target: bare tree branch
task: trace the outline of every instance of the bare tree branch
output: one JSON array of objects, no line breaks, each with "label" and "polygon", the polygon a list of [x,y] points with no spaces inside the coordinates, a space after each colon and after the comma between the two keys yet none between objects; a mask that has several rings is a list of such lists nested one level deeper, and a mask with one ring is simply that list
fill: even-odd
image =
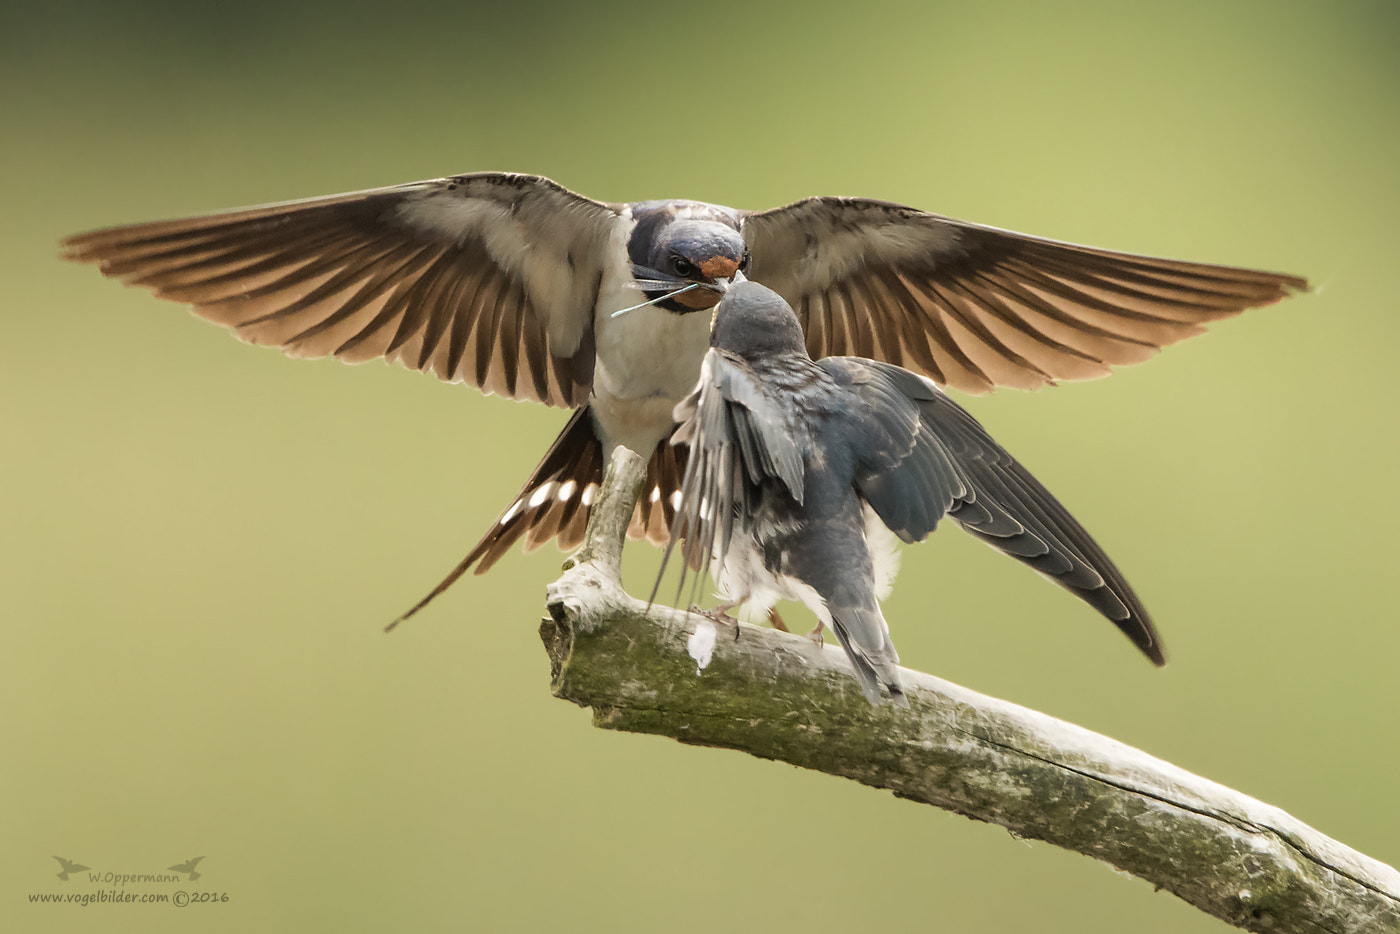
[{"label": "bare tree branch", "polygon": [[1231,925],[1256,932],[1400,932],[1400,872],[1341,845],[1278,809],[1091,731],[915,671],[901,671],[911,706],[869,706],[840,650],[818,647],[804,637],[745,625],[736,631],[721,627],[713,658],[701,672],[687,647],[697,628],[713,625],[699,616],[646,605],[622,592],[618,579],[622,534],[640,483],[640,459],[614,456],[580,562],[548,589],[549,612],[540,631],[550,657],[555,695],[592,709],[595,727],[671,736],[686,743],[725,747],[837,775],[1007,828],[1015,836],[1039,839],[1092,856],[1148,881]]}]

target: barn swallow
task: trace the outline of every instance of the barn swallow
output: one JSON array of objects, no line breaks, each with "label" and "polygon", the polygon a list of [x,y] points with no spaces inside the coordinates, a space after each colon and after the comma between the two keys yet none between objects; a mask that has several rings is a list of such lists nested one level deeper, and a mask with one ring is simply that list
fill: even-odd
[{"label": "barn swallow", "polygon": [[758,213],[680,199],[610,204],[580,196],[541,176],[479,173],[180,219],[97,230],[64,240],[66,258],[97,263],[103,273],[183,304],[250,343],[274,345],[293,357],[333,356],[352,364],[381,358],[506,397],[573,409],[573,415],[512,503],[444,581],[400,619],[411,616],[470,568],[482,574],[523,536],[527,550],[555,538],[567,550],[579,544],[603,468],[617,444],[649,458],[647,483],[630,532],[664,543],[683,466],[679,449],[661,443],[672,429],[672,408],[691,390],[708,346],[710,313],[737,272],[769,286],[795,308],[811,356],[855,354],[905,366],[943,385],[973,393],[1101,376],[1202,330],[1205,323],[1277,301],[1308,283],[1297,276],[1120,253],[1033,237],[874,200],[819,196]]},{"label": "barn swallow", "polygon": [[1118,626],[1154,664],[1165,664],[1160,639],[1142,603],[1111,560],[1057,499],[930,379],[893,365],[850,355],[812,361],[798,317],[780,295],[756,283],[743,282],[733,287],[717,306],[711,342],[695,389],[674,410],[678,427],[669,442],[689,449],[666,557],[679,541],[688,566],[712,574],[723,598],[719,614],[743,603],[767,611],[781,598],[801,601],[837,636],[870,703],[878,705],[886,695],[904,705],[896,652],[878,600],[888,592],[894,573],[892,534],[905,542],[923,541],[945,516],[979,539],[1026,564],[1085,601]]}]

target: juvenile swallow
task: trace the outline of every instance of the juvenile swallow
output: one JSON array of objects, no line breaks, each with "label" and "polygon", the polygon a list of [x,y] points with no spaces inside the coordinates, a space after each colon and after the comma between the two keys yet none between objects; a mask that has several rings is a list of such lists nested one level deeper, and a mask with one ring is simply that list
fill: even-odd
[{"label": "juvenile swallow", "polygon": [[678,426],[669,443],[689,448],[667,558],[679,541],[688,566],[711,572],[723,597],[720,614],[744,602],[763,611],[781,599],[801,601],[836,635],[872,705],[887,696],[904,705],[896,652],[879,603],[892,582],[893,566],[878,559],[893,552],[889,532],[905,542],[923,541],[945,515],[969,533],[1029,566],[1090,604],[1116,625],[1158,666],[1165,662],[1159,636],[1139,599],[1111,560],[1057,499],[930,379],[893,365],[851,355],[812,360],[798,316],[780,295],[756,283],[735,284],[717,306],[711,342],[695,389],[674,410]]},{"label": "juvenile swallow", "polygon": [[574,409],[573,415],[519,493],[463,561],[402,620],[418,610],[471,567],[481,574],[523,536],[527,550],[556,537],[565,550],[579,544],[604,465],[617,444],[650,458],[646,491],[631,532],[664,543],[682,467],[676,447],[659,444],[672,429],[672,409],[693,387],[710,338],[708,313],[737,272],[771,287],[795,309],[811,356],[855,354],[905,366],[943,385],[974,393],[1102,376],[1114,365],[1138,362],[1215,321],[1307,288],[1306,279],[1289,275],[1120,253],[1033,237],[874,200],[819,196],[758,213],[680,199],[613,204],[590,200],[537,175],[481,173],[79,234],[63,242],[67,259],[97,263],[103,273],[183,304],[250,343],[274,345],[293,357],[333,356],[352,364],[382,358],[496,395]]}]

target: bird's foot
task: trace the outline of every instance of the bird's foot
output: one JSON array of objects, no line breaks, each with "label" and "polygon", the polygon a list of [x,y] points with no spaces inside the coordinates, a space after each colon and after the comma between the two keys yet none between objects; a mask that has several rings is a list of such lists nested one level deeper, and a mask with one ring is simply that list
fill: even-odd
[{"label": "bird's foot", "polygon": [[767,617],[770,627],[776,630],[784,632],[790,632],[784,621],[775,608],[771,608],[768,612]]},{"label": "bird's foot", "polygon": [[807,638],[813,642],[818,647],[824,647],[824,639],[823,632],[825,628],[824,623],[819,621],[816,627],[807,634]]}]

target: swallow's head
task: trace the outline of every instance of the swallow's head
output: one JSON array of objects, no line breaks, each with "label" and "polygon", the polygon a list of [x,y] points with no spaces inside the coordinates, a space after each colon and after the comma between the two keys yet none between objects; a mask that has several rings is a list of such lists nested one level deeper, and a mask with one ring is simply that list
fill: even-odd
[{"label": "swallow's head", "polygon": [[805,340],[799,320],[789,304],[778,294],[755,282],[745,281],[741,280],[726,292],[716,311],[711,336],[711,346],[736,353],[748,358],[778,354],[806,355]]},{"label": "swallow's head", "polygon": [[628,245],[633,274],[647,298],[662,308],[678,314],[707,310],[715,306],[738,274],[747,270],[749,261],[748,249],[740,231],[740,214],[732,209],[697,202],[661,201],[641,203],[633,208],[634,226]]}]

